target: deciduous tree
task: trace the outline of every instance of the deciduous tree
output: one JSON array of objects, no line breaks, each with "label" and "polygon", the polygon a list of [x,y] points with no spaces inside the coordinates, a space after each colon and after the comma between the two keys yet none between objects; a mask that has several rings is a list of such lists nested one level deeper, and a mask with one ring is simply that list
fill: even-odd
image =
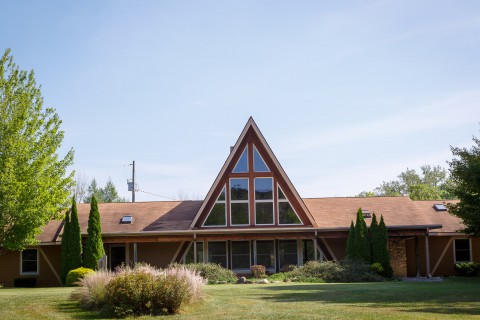
[{"label": "deciduous tree", "polygon": [[460,201],[455,204],[449,204],[449,211],[463,220],[466,227],[464,230],[468,235],[480,236],[480,139],[473,137],[474,145],[469,149],[465,148],[451,147],[452,154],[455,158],[449,163],[451,176],[454,182],[453,193],[457,196]]},{"label": "deciduous tree", "polygon": [[43,108],[43,98],[39,87],[36,83],[33,71],[28,72],[22,70],[13,62],[13,58],[8,48],[0,59],[0,254],[8,250],[22,250],[28,245],[33,245],[37,243],[36,237],[50,220],[62,217],[61,211],[68,207],[68,197],[73,184],[73,173],[67,173],[67,169],[73,162],[73,150],[68,151],[62,158],[58,153],[64,137],[64,132],[60,129],[61,121],[53,108]]}]

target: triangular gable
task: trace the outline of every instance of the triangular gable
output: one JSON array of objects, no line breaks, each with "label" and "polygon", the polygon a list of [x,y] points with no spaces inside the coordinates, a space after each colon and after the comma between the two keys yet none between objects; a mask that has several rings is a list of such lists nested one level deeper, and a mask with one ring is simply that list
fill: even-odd
[{"label": "triangular gable", "polygon": [[[190,228],[241,227],[262,227],[303,226],[316,226],[315,221],[288,177],[252,118],[251,116],[215,180],[190,227]],[[279,207],[285,208],[285,201],[290,204],[296,217],[300,219],[300,223],[281,223],[279,219]],[[219,215],[218,210],[224,204],[225,209],[226,224],[216,225],[210,225],[204,222],[215,220],[207,218],[212,211]],[[233,169],[239,165],[239,161],[244,153],[247,149],[248,167],[248,173],[235,173]],[[225,187],[226,193],[225,201],[218,201],[219,195]],[[279,199],[279,187],[285,195],[285,199]],[[263,163],[254,168],[254,158]]]}]

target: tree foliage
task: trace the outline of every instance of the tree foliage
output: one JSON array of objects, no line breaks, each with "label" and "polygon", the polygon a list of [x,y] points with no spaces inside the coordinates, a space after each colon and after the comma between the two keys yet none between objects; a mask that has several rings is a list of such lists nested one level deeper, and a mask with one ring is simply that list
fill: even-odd
[{"label": "tree foliage", "polygon": [[454,183],[452,190],[454,194],[460,201],[455,204],[449,204],[449,211],[463,220],[466,227],[464,230],[468,235],[480,236],[480,139],[473,137],[474,146],[469,149],[465,148],[451,147],[452,154],[455,158],[449,163],[450,167],[450,173]]},{"label": "tree foliage", "polygon": [[127,202],[127,199],[120,197],[117,191],[115,186],[110,177],[106,183],[105,187],[103,188],[98,187],[97,183],[95,179],[93,179],[88,187],[85,199],[84,197],[84,202],[88,203],[94,195],[99,203],[123,202]]},{"label": "tree foliage", "polygon": [[0,253],[6,250],[22,250],[28,245],[37,244],[36,238],[46,224],[52,219],[61,217],[61,213],[68,205],[69,192],[73,184],[73,173],[67,174],[66,170],[73,162],[73,150],[68,151],[63,158],[57,154],[64,137],[64,132],[60,129],[61,121],[53,108],[44,108],[40,87],[36,83],[33,71],[28,72],[21,70],[14,62],[8,48],[0,59]]},{"label": "tree foliage", "polygon": [[388,234],[386,226],[384,222],[383,215],[381,216],[380,223],[378,223],[375,213],[373,213],[372,218],[372,222],[370,226],[371,255],[371,263],[381,263],[383,270],[382,275],[388,277],[392,277],[393,271],[390,262],[390,255],[388,249]]},{"label": "tree foliage", "polygon": [[102,238],[100,216],[97,203],[95,196],[92,197],[90,204],[91,207],[89,215],[87,234],[87,238],[85,246],[84,266],[91,269],[96,270],[97,268],[97,261],[105,255]]},{"label": "tree foliage", "polygon": [[440,166],[423,165],[421,168],[421,174],[417,173],[414,169],[407,168],[404,172],[400,173],[397,180],[387,181],[383,181],[382,184],[373,191],[363,191],[356,197],[383,196],[408,196],[413,200],[427,200],[450,199],[456,198],[450,191],[453,183],[452,179],[448,175],[446,170]]},{"label": "tree foliage", "polygon": [[363,261],[369,264],[371,259],[370,254],[370,244],[368,230],[367,226],[364,219],[362,210],[360,207],[357,212],[357,216],[355,226],[353,246],[354,250],[352,255],[348,257],[350,258]]},{"label": "tree foliage", "polygon": [[61,246],[61,280],[64,284],[69,271],[81,267],[82,263],[82,247],[81,232],[78,217],[78,213],[75,198],[72,198],[72,205],[71,209],[65,213],[65,218]]}]

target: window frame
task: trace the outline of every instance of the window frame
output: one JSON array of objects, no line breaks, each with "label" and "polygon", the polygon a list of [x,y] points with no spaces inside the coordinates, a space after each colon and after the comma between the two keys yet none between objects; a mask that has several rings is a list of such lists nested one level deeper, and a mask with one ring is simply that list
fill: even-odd
[{"label": "window frame", "polygon": [[[209,241],[205,242],[207,243],[206,247],[207,263],[213,262],[211,261],[210,260],[210,255],[209,244],[212,243],[224,243],[225,245],[225,254],[226,266],[224,266],[224,268],[229,269],[229,254],[228,245],[228,241],[224,241],[218,240],[220,241]],[[204,251],[205,253],[205,249],[204,247]],[[212,263],[216,263],[218,262],[214,262]],[[215,255],[218,256],[220,255]]]},{"label": "window frame", "polygon": [[[253,178],[254,186],[253,195],[254,193],[254,205],[255,221],[255,225],[264,226],[268,226],[275,225],[275,212],[274,201],[275,197],[274,190],[274,181],[273,177],[263,177],[259,176],[261,177],[255,177]],[[256,191],[257,179],[270,179],[272,184],[272,198],[270,199],[261,199],[257,200],[256,197]],[[257,223],[257,203],[271,203],[272,207],[272,222],[270,223]]]},{"label": "window frame", "polygon": [[[40,273],[40,262],[39,249],[37,248],[27,248],[21,251],[20,252],[20,275],[39,275]],[[35,250],[36,252],[36,271],[34,272],[24,272],[23,269],[23,261],[24,263],[23,254],[25,250]],[[25,260],[28,261],[35,261],[33,260]]]},{"label": "window frame", "polygon": [[[250,224],[250,184],[249,180],[250,181],[249,177],[230,177],[229,180],[228,196],[230,201],[229,202],[229,212],[230,226],[249,226]],[[231,186],[231,182],[233,179],[237,180],[242,179],[247,181],[247,199],[245,200],[233,200],[232,197]],[[233,213],[232,208],[232,204],[247,204],[247,212],[248,222],[245,224],[235,224],[233,223],[232,214]]]},{"label": "window frame", "polygon": [[[277,184],[277,208],[278,212],[277,217],[277,225],[282,226],[299,226],[304,225],[304,224],[302,220],[299,216],[295,209],[292,205],[285,193],[279,184]],[[297,217],[299,221],[299,223],[293,224],[286,224],[280,223],[280,203],[288,203]],[[280,192],[284,195],[285,199],[281,199],[280,196]]]},{"label": "window frame", "polygon": [[[217,197],[216,201],[213,204],[202,225],[202,227],[209,228],[213,228],[226,227],[227,225],[227,194],[226,185],[224,185]],[[225,210],[224,209],[225,223],[222,225],[206,225],[206,223],[216,204],[224,204]],[[225,199],[223,200],[219,200],[220,196],[225,189]]]},{"label": "window frame", "polygon": [[[230,241],[230,256],[232,264],[231,266],[231,270],[236,271],[239,273],[249,273],[250,271],[250,267],[252,266],[251,241],[249,240],[234,240]],[[249,267],[247,268],[234,268],[233,255],[234,257],[233,248],[233,244],[236,242],[247,242],[248,244],[248,259]],[[242,255],[247,255],[245,254],[240,254]],[[235,254],[238,255],[240,255],[239,254]]]},{"label": "window frame", "polygon": [[[455,238],[453,242],[453,253],[454,263],[464,263],[471,262],[473,261],[472,256],[472,243],[471,238]],[[457,254],[456,241],[459,240],[468,240],[469,246],[469,260],[457,260]]]}]

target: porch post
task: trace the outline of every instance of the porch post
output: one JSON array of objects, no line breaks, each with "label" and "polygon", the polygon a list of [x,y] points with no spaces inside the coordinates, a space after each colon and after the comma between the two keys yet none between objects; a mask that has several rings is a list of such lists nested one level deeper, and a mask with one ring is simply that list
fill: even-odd
[{"label": "porch post", "polygon": [[194,238],[193,242],[194,248],[194,262],[196,265],[197,261],[197,246],[196,237],[196,233],[194,233],[194,237],[192,238]]},{"label": "porch post", "polygon": [[314,260],[317,261],[318,259],[318,255],[317,250],[318,252],[317,243],[317,234],[318,236],[317,232],[319,231],[315,230],[315,238],[313,239],[314,249]]},{"label": "porch post", "polygon": [[208,242],[205,240],[203,240],[203,255],[204,263],[208,263],[209,262],[208,259]]},{"label": "porch post", "polygon": [[419,251],[418,236],[415,236],[415,259],[416,273],[416,277],[420,277],[419,262]]},{"label": "porch post", "polygon": [[135,243],[137,242],[133,243],[133,259],[135,261],[133,261],[135,265],[137,262],[138,257],[137,254],[137,243]]},{"label": "porch post", "polygon": [[429,230],[427,228],[427,233],[425,237],[425,251],[426,257],[426,277],[431,278],[430,269],[430,262],[429,245],[429,238],[428,234]]}]

